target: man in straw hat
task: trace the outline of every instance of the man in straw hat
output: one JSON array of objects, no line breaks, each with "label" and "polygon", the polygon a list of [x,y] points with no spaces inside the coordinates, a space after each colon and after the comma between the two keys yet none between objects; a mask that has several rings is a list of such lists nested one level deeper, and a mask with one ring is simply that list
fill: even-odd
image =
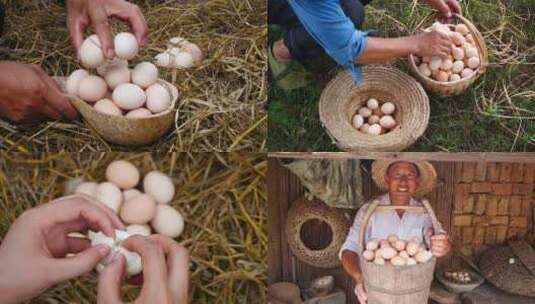
[{"label": "man in straw hat", "polygon": [[[409,206],[419,206],[423,205],[414,197],[423,195],[431,191],[436,182],[436,173],[433,166],[427,162],[384,161],[379,159],[372,164],[372,176],[378,187],[389,192],[377,198],[380,205]],[[372,214],[365,231],[365,240],[376,239],[386,239],[388,235],[395,234],[401,239],[407,240],[415,238],[421,242],[425,240],[431,244],[431,251],[435,257],[442,257],[448,254],[451,249],[449,237],[440,226],[440,231],[433,231],[431,218],[428,214],[406,213],[402,210],[393,210],[384,212]],[[366,303],[367,297],[359,261],[359,255],[363,251],[359,237],[361,227],[366,211],[371,204],[367,203],[362,206],[357,214],[347,237],[340,251],[340,257],[344,269],[354,280],[356,284],[355,292],[360,303]]]}]

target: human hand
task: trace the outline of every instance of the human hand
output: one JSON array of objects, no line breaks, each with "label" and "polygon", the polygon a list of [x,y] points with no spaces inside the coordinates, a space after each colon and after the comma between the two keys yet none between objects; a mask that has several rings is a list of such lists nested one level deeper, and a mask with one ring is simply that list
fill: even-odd
[{"label": "human hand", "polygon": [[434,31],[429,32],[425,32],[412,36],[413,41],[415,49],[414,54],[420,57],[428,57],[439,56],[445,59],[451,52],[451,46],[452,44],[448,36],[442,33]]},{"label": "human hand", "polygon": [[461,8],[458,0],[425,0],[424,2],[428,5],[434,8],[440,13],[441,17],[441,21],[445,21],[446,22],[453,17],[453,13],[461,14]]},{"label": "human hand", "polygon": [[134,35],[137,39],[140,45],[145,45],[147,41],[148,27],[144,17],[138,6],[123,0],[68,0],[67,5],[67,25],[70,35],[72,44],[78,51],[84,39],[84,32],[87,27],[91,26],[101,42],[103,52],[108,59],[112,59],[115,55],[110,23],[108,18],[113,17],[129,23]]},{"label": "human hand", "polygon": [[46,118],[57,119],[64,117],[71,119],[76,117],[77,113],[67,97],[62,94],[60,89],[56,82],[50,77],[39,66],[12,62],[4,61],[0,63],[0,98],[0,116],[4,117],[18,123],[37,122]]},{"label": "human hand", "polygon": [[[134,303],[144,304],[147,303],[187,303],[188,297],[188,285],[189,279],[188,270],[189,256],[187,250],[170,238],[160,235],[153,235],[146,237],[135,235],[125,240],[120,244],[126,249],[136,252],[141,255],[143,270],[143,285],[139,295]],[[117,258],[100,273],[98,288],[98,303],[122,303],[120,292],[122,279],[125,273],[125,260],[123,255],[117,255]]]},{"label": "human hand", "polygon": [[[102,232],[111,237],[115,236],[114,229],[124,229],[124,225],[112,210],[100,203],[96,202],[85,196],[76,195],[61,198],[28,210],[15,220],[0,246],[0,303],[14,303],[29,300],[56,284],[82,275],[91,271],[101,259],[109,253],[109,248],[105,245],[91,247],[88,240],[70,237],[66,234],[73,232],[85,232],[89,229]],[[66,253],[76,253],[71,257],[66,257]]]},{"label": "human hand", "polygon": [[368,303],[367,302],[367,292],[366,292],[364,284],[361,282],[359,283],[357,283],[354,291],[358,299],[359,303],[364,304]]},{"label": "human hand", "polygon": [[439,234],[431,236],[431,252],[437,257],[441,257],[445,256],[450,252],[451,248],[451,245],[448,234]]}]

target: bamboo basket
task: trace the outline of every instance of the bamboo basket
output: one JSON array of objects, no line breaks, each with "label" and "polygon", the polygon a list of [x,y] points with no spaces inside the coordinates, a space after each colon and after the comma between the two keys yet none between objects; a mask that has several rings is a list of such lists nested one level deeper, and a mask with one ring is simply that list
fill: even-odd
[{"label": "bamboo basket", "polygon": [[[101,137],[110,142],[123,145],[132,146],[142,145],[152,143],[164,135],[172,126],[177,112],[176,108],[179,95],[177,88],[170,83],[158,78],[157,82],[169,91],[171,98],[171,107],[163,112],[144,118],[127,118],[123,116],[114,116],[108,115],[98,112],[88,103],[73,95],[68,95],[71,102],[91,128],[95,130]],[[53,77],[65,93],[65,85],[67,77]]]},{"label": "bamboo basket", "polygon": [[[427,263],[408,266],[394,266],[390,264],[380,265],[366,261],[360,254],[360,264],[368,297],[368,304],[427,304],[435,267],[437,258],[433,256]],[[403,209],[409,212],[428,213],[431,217],[435,233],[440,228],[435,214],[427,200],[422,200],[423,207],[407,206],[379,206],[379,201],[374,201],[366,211],[360,232],[359,238],[363,248],[365,248],[365,235],[366,227],[371,216],[375,212],[388,211],[398,209]]]},{"label": "bamboo basket", "polygon": [[412,74],[424,87],[427,91],[440,96],[453,96],[461,94],[465,91],[483,74],[484,74],[488,65],[488,51],[483,36],[469,20],[458,14],[454,14],[455,18],[467,26],[474,39],[475,44],[478,49],[480,60],[480,65],[470,77],[451,82],[439,82],[431,78],[424,75],[419,71],[415,62],[413,54],[409,54],[409,66]]},{"label": "bamboo basket", "polygon": [[[414,143],[425,131],[429,122],[430,110],[429,99],[423,88],[416,80],[399,70],[392,67],[378,66],[365,66],[363,70],[364,81],[359,85],[355,84],[349,72],[345,71],[339,74],[326,86],[321,95],[319,105],[319,111],[320,119],[327,132],[335,144],[341,149],[347,151],[367,152],[372,151],[401,151]],[[354,128],[351,121],[353,116],[357,111],[368,99],[372,97],[382,101],[392,101],[396,106],[395,119],[399,124],[389,132],[381,135],[370,135],[359,131]]]}]

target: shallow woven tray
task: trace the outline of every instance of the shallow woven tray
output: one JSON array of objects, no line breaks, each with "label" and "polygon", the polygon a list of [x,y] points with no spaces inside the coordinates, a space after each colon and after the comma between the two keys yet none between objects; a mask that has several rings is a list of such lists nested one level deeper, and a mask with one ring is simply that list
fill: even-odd
[{"label": "shallow woven tray", "polygon": [[[383,66],[365,66],[363,70],[364,82],[356,86],[349,72],[343,71],[331,80],[322,93],[319,104],[319,111],[320,119],[327,132],[340,149],[348,151],[399,151],[403,150],[415,142],[425,131],[428,124],[430,113],[429,99],[422,86],[414,79],[396,68]],[[363,133],[354,128],[351,121],[358,108],[371,97],[375,98],[381,101],[390,101],[396,105],[396,119],[399,123],[396,128],[385,134],[375,136]]]}]

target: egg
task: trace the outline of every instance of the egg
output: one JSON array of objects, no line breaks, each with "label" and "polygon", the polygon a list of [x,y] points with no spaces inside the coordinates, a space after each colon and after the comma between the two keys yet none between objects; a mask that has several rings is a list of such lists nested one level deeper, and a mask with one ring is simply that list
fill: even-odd
[{"label": "egg", "polygon": [[459,74],[451,74],[449,77],[449,81],[451,81],[451,82],[460,80],[461,78]]},{"label": "egg", "polygon": [[111,69],[107,71],[107,72],[104,76],[104,78],[107,84],[112,90],[116,88],[119,84],[126,83],[130,82],[131,74],[130,70],[126,67],[119,67],[117,68]]},{"label": "egg", "polygon": [[117,160],[110,163],[107,167],[105,173],[106,179],[122,189],[129,189],[135,187],[138,183],[140,179],[140,174],[136,166],[130,162],[125,160]]},{"label": "egg", "polygon": [[114,38],[114,48],[116,56],[121,59],[129,60],[133,58],[137,55],[139,47],[137,40],[133,34],[128,32],[123,32],[117,34]]},{"label": "egg", "polygon": [[394,118],[393,117],[389,115],[382,116],[379,122],[380,126],[386,129],[391,129],[395,127],[396,126],[396,122]]},{"label": "egg", "polygon": [[372,110],[372,115],[377,115],[375,116],[381,117],[385,114],[381,112],[380,108],[379,108],[377,109]]},{"label": "egg", "polygon": [[378,250],[382,251],[381,252],[381,257],[386,260],[388,260],[394,257],[397,253],[393,248],[384,246],[386,247],[384,247]]},{"label": "egg", "polygon": [[161,53],[155,56],[155,62],[157,66],[164,67],[171,67],[173,61],[170,54],[166,52],[162,53]]},{"label": "egg", "polygon": [[116,213],[118,213],[122,203],[122,192],[117,186],[112,183],[108,182],[104,182],[97,185],[96,196],[97,200],[111,209]]},{"label": "egg", "polygon": [[116,105],[125,110],[130,110],[142,107],[146,100],[146,96],[144,91],[138,86],[134,84],[128,83],[122,83],[113,90],[112,97]]},{"label": "egg", "polygon": [[422,63],[418,68],[420,73],[427,77],[431,76],[431,69],[430,69],[428,64],[426,63]]},{"label": "egg", "polygon": [[123,68],[128,68],[128,62],[129,61],[115,57],[111,60],[107,61],[96,69],[97,70],[97,74],[103,77],[109,71],[114,69]]},{"label": "egg", "polygon": [[131,235],[136,235],[147,236],[151,235],[151,229],[149,225],[145,224],[131,224],[126,227],[126,231]]},{"label": "egg", "polygon": [[89,75],[89,74],[86,70],[82,69],[77,69],[71,73],[66,82],[66,92],[70,94],[78,95],[79,84],[82,79]]},{"label": "egg", "polygon": [[447,71],[451,70],[451,69],[453,65],[453,61],[450,59],[444,59],[441,64],[440,69]]},{"label": "egg", "polygon": [[177,210],[172,207],[168,205],[162,204],[158,204],[156,207],[156,213],[154,217],[151,221],[151,225],[156,232],[163,235],[173,238],[178,237],[182,232],[184,228],[184,221],[182,216]]},{"label": "egg", "polygon": [[358,111],[358,115],[359,113],[362,117],[366,118],[372,115],[372,111],[369,108],[365,107],[361,107]]},{"label": "egg", "polygon": [[404,266],[406,264],[405,259],[399,256],[394,256],[390,261],[392,265],[397,266]]},{"label": "egg", "polygon": [[130,189],[128,189],[123,191],[123,201],[126,201],[138,195],[142,194],[142,192],[134,188]]},{"label": "egg", "polygon": [[371,240],[369,241],[368,241],[366,245],[366,249],[372,251],[377,249],[378,247],[378,242],[375,240]]},{"label": "egg", "polygon": [[464,59],[465,53],[464,55],[464,50],[461,48],[456,47],[452,47],[452,54],[455,60],[460,60]]},{"label": "egg", "polygon": [[174,57],[174,63],[176,68],[178,68],[183,69],[192,67],[194,65],[194,61],[193,57],[190,53],[186,52],[178,52]]},{"label": "egg", "polygon": [[105,81],[101,77],[93,75],[88,75],[80,80],[78,88],[78,96],[82,99],[88,102],[95,102],[103,98],[107,91],[107,86]]},{"label": "egg", "polygon": [[132,82],[137,85],[144,89],[150,86],[155,83],[158,78],[158,71],[157,67],[153,64],[149,62],[142,62],[135,66],[132,72]]},{"label": "egg", "polygon": [[406,246],[406,242],[403,240],[398,240],[394,242],[393,245],[394,248],[399,251],[404,251]]},{"label": "egg", "polygon": [[467,62],[467,66],[472,69],[475,69],[479,67],[480,63],[480,61],[478,57],[470,57]]},{"label": "egg", "polygon": [[97,102],[93,106],[95,110],[96,111],[103,114],[114,116],[122,116],[122,111],[117,106],[114,102],[108,99],[102,99]]},{"label": "egg", "polygon": [[394,104],[395,103],[390,102],[386,102],[381,106],[381,110],[384,114],[388,115],[393,114],[396,108]]},{"label": "egg", "polygon": [[160,84],[156,83],[147,88],[145,92],[147,97],[146,103],[146,107],[153,113],[159,113],[164,111],[170,108],[171,104],[171,97],[167,89]]},{"label": "egg", "polygon": [[372,110],[380,108],[379,107],[379,102],[374,98],[370,98],[367,102],[366,104],[368,108]]},{"label": "egg", "polygon": [[407,253],[408,252],[404,250],[399,252],[398,256],[403,258],[406,259],[410,258],[409,254]]},{"label": "egg", "polygon": [[77,194],[82,194],[95,198],[96,196],[97,188],[98,184],[94,182],[82,182],[75,188],[74,193]]},{"label": "egg", "polygon": [[368,123],[372,125],[375,124],[379,123],[380,119],[380,117],[376,115],[371,115],[368,119]]},{"label": "egg", "polygon": [[435,77],[433,78],[437,81],[442,82],[447,82],[449,78],[448,73],[444,71],[439,71]]},{"label": "egg", "polygon": [[144,118],[152,116],[152,112],[150,111],[146,108],[138,108],[128,112],[125,116],[125,117],[130,118]]},{"label": "egg", "polygon": [[368,130],[370,126],[368,123],[364,123],[360,128],[359,131],[363,132],[361,133],[366,133],[367,135],[368,131]]},{"label": "egg", "polygon": [[463,35],[457,32],[451,32],[450,34],[450,38],[453,43],[459,46],[464,44],[466,41]]},{"label": "egg", "polygon": [[473,47],[467,47],[466,50],[466,57],[471,58],[475,57],[477,58],[479,57],[477,48]]},{"label": "egg", "polygon": [[380,125],[378,124],[373,124],[368,128],[367,133],[371,135],[377,135],[381,134],[382,129]]},{"label": "egg", "polygon": [[387,247],[391,247],[390,242],[389,244],[388,240],[382,240],[378,243],[380,244],[380,248]]},{"label": "egg", "polygon": [[393,243],[397,241],[398,239],[399,241],[399,237],[398,236],[394,234],[391,234],[387,236],[387,241],[392,244]]},{"label": "egg", "polygon": [[120,217],[125,223],[132,224],[143,224],[147,223],[154,217],[156,210],[156,203],[152,197],[146,194],[139,194],[124,202],[120,210]]},{"label": "egg", "polygon": [[417,254],[419,247],[418,249],[419,244],[413,241],[409,241],[407,244],[406,248],[406,252],[411,256],[415,256],[413,255]]},{"label": "egg", "polygon": [[379,257],[378,257],[376,258],[375,258],[373,262],[378,265],[383,265],[385,264],[385,260],[383,258]]},{"label": "egg", "polygon": [[435,71],[439,69],[442,64],[442,59],[440,57],[436,56],[432,57],[430,62],[429,63],[429,67],[431,71]]},{"label": "egg", "polygon": [[406,265],[410,266],[412,265],[416,265],[417,263],[415,259],[411,258],[407,258],[406,261]]},{"label": "egg", "polygon": [[372,261],[375,257],[375,253],[373,251],[369,250],[365,250],[363,253],[363,258],[368,261]]},{"label": "egg", "polygon": [[473,43],[475,42],[473,37],[472,34],[469,34],[465,36],[466,41],[469,43]]},{"label": "egg", "polygon": [[166,204],[170,202],[174,196],[175,191],[175,187],[173,182],[170,177],[163,173],[158,171],[152,171],[145,175],[143,182],[143,188],[145,193],[150,195],[154,198],[157,203],[161,203]]},{"label": "egg", "polygon": [[103,52],[101,48],[101,44],[99,39],[97,35],[91,35],[84,40],[80,47],[79,52],[79,57],[82,65],[87,68],[96,68],[101,65],[105,62],[105,57]]},{"label": "egg", "polygon": [[353,116],[352,120],[352,124],[354,128],[358,129],[362,126],[364,122],[364,118],[361,115],[357,114]]},{"label": "egg", "polygon": [[194,43],[186,42],[181,47],[182,50],[188,53],[192,56],[193,62],[196,66],[202,62],[203,58],[203,53],[199,47],[195,44]]},{"label": "egg", "polygon": [[457,24],[455,27],[455,31],[459,33],[464,36],[468,34],[469,32],[469,30],[467,26],[463,24]]},{"label": "egg", "polygon": [[433,256],[432,253],[426,250],[425,250],[415,254],[417,255],[413,258],[419,263],[425,263],[429,261],[432,257]]},{"label": "egg", "polygon": [[472,75],[474,72],[473,70],[469,68],[466,68],[462,70],[461,75],[462,78],[466,78]]},{"label": "egg", "polygon": [[460,60],[458,60],[453,63],[451,71],[455,74],[460,73],[464,68],[464,62]]}]

